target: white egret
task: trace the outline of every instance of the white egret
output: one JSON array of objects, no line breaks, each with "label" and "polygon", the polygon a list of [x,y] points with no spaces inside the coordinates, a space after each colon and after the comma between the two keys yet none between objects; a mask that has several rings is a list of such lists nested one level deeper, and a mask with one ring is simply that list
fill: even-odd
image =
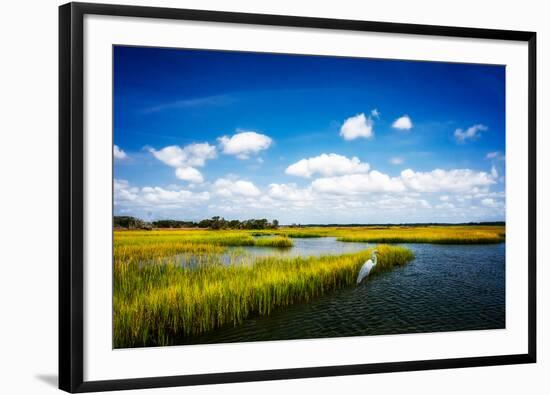
[{"label": "white egret", "polygon": [[373,268],[376,266],[377,262],[377,256],[378,252],[379,251],[375,250],[372,253],[371,258],[365,262],[361,268],[357,278],[357,284],[361,283],[363,279],[367,277]]}]

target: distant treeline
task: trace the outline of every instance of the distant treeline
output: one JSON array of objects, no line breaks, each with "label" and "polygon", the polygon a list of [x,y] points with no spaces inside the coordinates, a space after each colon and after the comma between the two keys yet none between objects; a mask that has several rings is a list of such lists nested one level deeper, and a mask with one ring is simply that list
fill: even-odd
[{"label": "distant treeline", "polygon": [[221,229],[245,229],[249,230],[276,229],[279,227],[279,222],[275,219],[271,222],[266,219],[250,219],[242,221],[238,220],[227,220],[222,217],[218,216],[196,222],[192,221],[188,221],[170,220],[170,219],[147,222],[137,218],[128,216],[114,216],[113,226],[116,228],[133,229],[171,228],[198,228]]},{"label": "distant treeline", "polygon": [[[271,222],[266,219],[231,220],[227,220],[220,216],[216,216],[209,219],[204,219],[197,222],[193,221],[184,221],[168,219],[149,222],[130,216],[114,216],[113,226],[116,228],[133,229],[174,228],[237,229],[255,230],[268,229],[277,229],[279,226],[279,221],[275,219]],[[409,227],[432,226],[504,226],[506,222],[500,221],[495,222],[479,222],[457,223],[410,223],[388,224],[366,224],[362,223],[352,224],[292,224],[287,227],[347,227],[370,226],[404,226]]]},{"label": "distant treeline", "polygon": [[129,216],[114,216],[113,221],[113,228],[136,229],[152,229],[152,224],[137,218]]}]

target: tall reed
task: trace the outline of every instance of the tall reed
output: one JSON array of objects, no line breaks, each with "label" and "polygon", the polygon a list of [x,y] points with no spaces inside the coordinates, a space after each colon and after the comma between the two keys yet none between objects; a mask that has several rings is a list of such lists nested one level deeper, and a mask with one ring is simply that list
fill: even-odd
[{"label": "tall reed", "polygon": [[[115,348],[163,345],[173,344],[186,337],[199,335],[225,325],[237,325],[252,315],[269,315],[274,311],[294,303],[305,302],[322,295],[354,284],[360,267],[371,254],[370,249],[356,253],[334,256],[281,258],[277,257],[258,258],[248,263],[225,266],[212,254],[212,259],[192,268],[168,262],[141,264],[131,259],[124,259],[125,255],[120,255],[114,266],[114,344]],[[375,271],[387,270],[395,266],[405,264],[415,257],[410,250],[400,247],[380,245],[376,247],[379,251],[379,263]]]},{"label": "tall reed", "polygon": [[377,229],[365,229],[361,231],[357,231],[345,233],[338,237],[338,241],[349,242],[395,243],[421,243],[444,244],[483,244],[500,243],[505,240],[505,234],[502,227],[478,227],[480,228],[465,226],[433,226],[431,227],[392,227]]},{"label": "tall reed", "polygon": [[[358,226],[346,227],[342,226],[320,227],[283,227],[276,230],[268,230],[271,235],[280,235],[295,238],[329,237],[337,237],[339,241],[352,242],[397,243],[424,243],[447,244],[476,244],[499,243],[505,241],[505,226],[499,225],[443,225],[421,226]],[[256,233],[261,234],[262,231]]]},{"label": "tall reed", "polygon": [[267,247],[289,248],[293,246],[293,243],[291,239],[285,236],[278,236],[276,237],[264,237],[255,239],[254,246]]}]

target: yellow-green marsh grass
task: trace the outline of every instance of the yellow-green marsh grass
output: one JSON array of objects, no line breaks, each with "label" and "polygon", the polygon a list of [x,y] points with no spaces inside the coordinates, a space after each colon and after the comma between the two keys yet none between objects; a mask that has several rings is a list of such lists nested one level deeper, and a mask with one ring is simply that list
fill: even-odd
[{"label": "yellow-green marsh grass", "polygon": [[115,244],[123,245],[130,244],[162,244],[174,242],[185,242],[191,244],[206,244],[220,246],[249,246],[254,245],[254,239],[249,232],[243,231],[219,231],[187,229],[183,230],[176,230],[131,231],[114,231],[114,238]]},{"label": "yellow-green marsh grass", "polygon": [[[372,248],[357,253],[334,256],[281,258],[277,257],[258,258],[246,264],[234,264],[227,266],[213,258],[206,264],[190,268],[168,262],[141,264],[133,260],[114,260],[114,344],[115,348],[163,345],[173,344],[186,337],[200,334],[225,325],[237,325],[251,315],[268,315],[273,311],[294,303],[307,301],[337,289],[353,285],[362,264],[370,257]],[[414,258],[412,251],[402,247],[380,245],[376,247],[379,252],[379,262],[374,271],[382,271],[397,265],[403,265]]]},{"label": "yellow-green marsh grass", "polygon": [[447,244],[480,244],[499,243],[505,241],[505,225],[435,225],[433,226],[364,226],[342,227],[288,227],[265,231],[275,235],[285,235],[292,238],[327,237],[337,237],[339,241],[352,242],[395,243],[424,243]]},{"label": "yellow-green marsh grass", "polygon": [[[197,335],[225,325],[237,325],[251,315],[265,315],[290,304],[309,300],[337,289],[354,284],[359,268],[370,256],[370,249],[352,254],[317,257],[278,257],[256,258],[229,253],[229,261],[222,262],[222,255],[228,256],[228,246],[257,246],[288,247],[292,245],[291,237],[337,237],[340,241],[382,243],[431,243],[464,244],[497,243],[505,240],[505,226],[365,226],[361,227],[330,227],[282,228],[263,231],[186,229],[142,231],[114,231],[114,344],[116,348],[172,344],[185,337]],[[408,249],[391,246],[379,246],[380,256],[375,272],[408,262],[414,257]],[[183,255],[184,261],[192,261],[193,265],[183,265],[174,258]],[[252,237],[257,235],[270,237]]]},{"label": "yellow-green marsh grass", "polygon": [[114,244],[119,246],[132,245],[161,245],[166,246],[172,244],[203,245],[222,246],[253,246],[292,247],[292,241],[285,235],[272,235],[275,237],[264,237],[254,238],[253,235],[257,236],[270,235],[269,233],[263,233],[244,231],[206,230],[156,230],[152,231],[114,231]]},{"label": "yellow-green marsh grass", "polygon": [[277,236],[275,237],[266,237],[258,238],[254,240],[254,246],[267,247],[289,248],[293,246],[293,242],[289,237],[283,236]]},{"label": "yellow-green marsh grass", "polygon": [[484,244],[499,243],[505,241],[505,230],[504,226],[428,226],[424,227],[397,227],[353,229],[338,236],[338,241],[351,242],[394,243],[423,243],[446,244]]}]

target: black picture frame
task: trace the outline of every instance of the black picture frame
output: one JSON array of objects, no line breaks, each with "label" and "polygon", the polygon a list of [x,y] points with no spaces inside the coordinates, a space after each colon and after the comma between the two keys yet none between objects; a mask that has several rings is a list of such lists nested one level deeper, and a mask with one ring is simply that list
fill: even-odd
[{"label": "black picture frame", "polygon": [[[347,375],[515,364],[536,362],[536,33],[532,32],[362,21],[183,9],[80,3],[69,3],[59,7],[59,388],[69,392],[83,392],[210,384]],[[83,262],[84,206],[83,183],[84,172],[83,159],[84,148],[83,127],[83,19],[86,14],[217,22],[359,31],[517,41],[528,42],[528,215],[528,353],[522,354],[365,364],[203,374],[96,381],[83,381],[83,287],[84,283]]]}]

